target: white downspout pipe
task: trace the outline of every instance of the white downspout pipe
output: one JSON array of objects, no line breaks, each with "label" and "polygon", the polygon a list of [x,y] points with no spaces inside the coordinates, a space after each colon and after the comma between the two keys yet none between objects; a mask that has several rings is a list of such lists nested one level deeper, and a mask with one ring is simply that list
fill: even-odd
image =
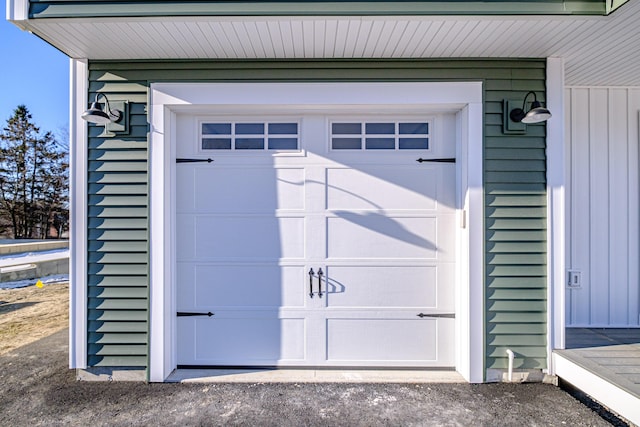
[{"label": "white downspout pipe", "polygon": [[512,382],[513,376],[513,370],[514,354],[512,350],[507,348],[506,352],[508,356],[508,382]]}]

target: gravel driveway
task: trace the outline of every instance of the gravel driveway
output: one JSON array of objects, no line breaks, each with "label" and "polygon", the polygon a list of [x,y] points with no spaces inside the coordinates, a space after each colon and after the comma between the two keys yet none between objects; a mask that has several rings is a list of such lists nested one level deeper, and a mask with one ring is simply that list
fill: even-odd
[{"label": "gravel driveway", "polygon": [[283,426],[425,426],[439,425],[452,426],[605,426],[610,424],[556,386],[540,384],[419,384],[163,384],[88,382],[76,382],[74,372],[67,369],[67,331],[63,331],[0,356],[0,426],[47,426],[70,425],[86,426],[177,425],[183,426],[234,425]]}]

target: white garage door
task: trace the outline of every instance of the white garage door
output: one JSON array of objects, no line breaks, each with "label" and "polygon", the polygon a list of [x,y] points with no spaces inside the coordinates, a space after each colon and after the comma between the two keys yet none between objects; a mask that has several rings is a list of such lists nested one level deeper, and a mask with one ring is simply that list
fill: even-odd
[{"label": "white garage door", "polygon": [[[417,158],[454,157],[455,144],[447,144],[447,132],[456,133],[449,117],[334,117],[315,115],[300,117],[197,117],[184,115],[178,118],[176,198],[178,365],[259,366],[381,366],[450,367],[454,366],[455,196],[455,165],[449,162],[417,162]],[[435,123],[442,127],[436,139],[433,132]],[[212,163],[190,161],[212,157]]]}]

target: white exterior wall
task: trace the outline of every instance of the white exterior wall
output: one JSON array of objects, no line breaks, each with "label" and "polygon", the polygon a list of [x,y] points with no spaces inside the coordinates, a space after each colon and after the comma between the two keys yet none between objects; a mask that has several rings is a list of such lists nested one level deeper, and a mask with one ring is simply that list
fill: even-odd
[{"label": "white exterior wall", "polygon": [[582,285],[575,289],[567,287],[566,302],[566,326],[619,327],[640,327],[639,255],[639,138],[640,88],[568,87],[565,91],[567,160],[567,236],[566,259],[567,269],[580,271]]}]

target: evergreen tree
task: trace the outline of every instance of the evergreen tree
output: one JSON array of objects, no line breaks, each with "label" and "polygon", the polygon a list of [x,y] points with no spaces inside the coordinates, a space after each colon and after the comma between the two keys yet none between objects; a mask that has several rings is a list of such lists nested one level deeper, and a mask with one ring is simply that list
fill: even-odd
[{"label": "evergreen tree", "polygon": [[59,232],[65,228],[66,221],[60,219],[68,218],[68,168],[67,153],[60,150],[54,136],[50,131],[40,135],[40,129],[33,123],[31,115],[25,105],[19,105],[7,121],[7,125],[0,134],[0,215],[9,219],[14,238],[50,238],[50,230],[53,225]]}]

